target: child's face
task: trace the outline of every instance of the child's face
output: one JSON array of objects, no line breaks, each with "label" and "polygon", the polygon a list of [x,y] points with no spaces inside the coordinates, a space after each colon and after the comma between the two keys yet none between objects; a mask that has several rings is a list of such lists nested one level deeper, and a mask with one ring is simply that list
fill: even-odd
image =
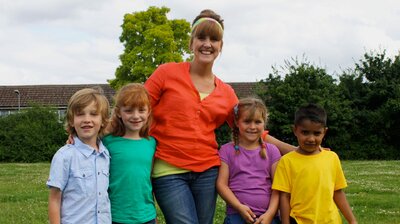
[{"label": "child's face", "polygon": [[72,126],[74,127],[77,133],[77,135],[81,140],[83,142],[89,145],[97,144],[96,143],[97,139],[102,123],[102,118],[95,103],[96,102],[93,102],[87,106],[81,111],[78,112],[74,114],[74,118]]},{"label": "child's face", "polygon": [[124,106],[120,108],[119,117],[121,118],[125,128],[126,135],[133,135],[133,137],[139,137],[139,133],[142,127],[146,125],[148,120],[149,114],[150,112],[148,106],[138,107]]},{"label": "child's face", "polygon": [[295,125],[293,129],[294,134],[297,138],[299,146],[299,152],[303,154],[310,155],[319,153],[320,147],[320,146],[325,135],[327,129],[323,124],[315,122],[313,122],[310,120],[303,120],[300,125]]},{"label": "child's face", "polygon": [[253,118],[249,118],[248,113],[249,112],[244,112],[239,119],[238,118],[237,124],[239,131],[239,141],[242,146],[247,148],[249,149],[260,146],[259,145],[259,139],[264,131],[265,123],[261,113],[257,112],[255,114]]}]

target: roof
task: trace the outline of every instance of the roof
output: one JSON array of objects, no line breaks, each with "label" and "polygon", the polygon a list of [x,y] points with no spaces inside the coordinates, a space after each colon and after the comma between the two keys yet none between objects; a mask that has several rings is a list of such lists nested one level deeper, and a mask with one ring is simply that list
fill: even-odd
[{"label": "roof", "polygon": [[226,84],[228,84],[231,85],[233,89],[234,89],[236,94],[239,98],[244,97],[253,96],[256,94],[255,91],[256,86],[257,82],[230,82]]},{"label": "roof", "polygon": [[20,107],[28,107],[32,103],[36,103],[47,106],[66,107],[71,96],[77,91],[84,88],[98,86],[102,88],[107,98],[111,101],[112,97],[115,92],[108,84],[82,84],[78,85],[33,85],[11,86],[0,86],[0,94],[1,98],[0,103],[0,108],[18,108],[18,95],[15,90],[18,90],[20,94]]},{"label": "roof", "polygon": [[[102,88],[109,101],[112,102],[112,98],[116,91],[110,87],[109,84],[79,84],[75,85],[31,85],[9,86],[0,86],[0,94],[1,98],[0,103],[0,108],[17,109],[18,107],[18,95],[15,90],[18,90],[20,95],[20,107],[27,107],[34,103],[47,106],[55,106],[59,108],[66,107],[71,96],[78,90],[85,88],[97,86]],[[254,93],[255,82],[231,82],[230,84],[239,97],[252,96]]]}]

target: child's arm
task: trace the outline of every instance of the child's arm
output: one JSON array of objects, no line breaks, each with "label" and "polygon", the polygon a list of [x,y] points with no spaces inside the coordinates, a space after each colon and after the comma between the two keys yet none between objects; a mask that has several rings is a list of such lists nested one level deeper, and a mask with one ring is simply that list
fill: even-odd
[{"label": "child's arm", "polygon": [[219,172],[216,185],[217,189],[217,190],[220,195],[225,201],[226,203],[230,204],[233,208],[237,210],[243,218],[247,222],[253,223],[256,216],[255,215],[248,206],[241,204],[229,187],[228,185],[229,173],[229,168],[227,164],[225,162],[221,161],[221,165],[219,169]]},{"label": "child's arm", "polygon": [[284,192],[280,192],[280,209],[280,213],[282,224],[290,224],[290,193]]},{"label": "child's arm", "polygon": [[357,224],[357,223],[356,219],[348,202],[345,195],[344,191],[341,189],[339,190],[334,191],[334,195],[333,198],[338,208],[339,208],[343,215],[345,217],[349,224]]},{"label": "child's arm", "polygon": [[296,150],[296,147],[294,146],[279,140],[272,136],[268,134],[267,134],[264,139],[267,142],[276,145],[281,153],[281,155],[287,154],[289,152]]},{"label": "child's arm", "polygon": [[[277,212],[279,205],[279,191],[273,190],[272,189],[272,194],[270,200],[269,206],[267,210],[264,214],[260,216],[254,224],[267,224],[271,223],[275,216]],[[273,163],[271,167],[271,171],[272,179],[273,179],[278,162],[278,161],[274,163]]]},{"label": "child's arm", "polygon": [[279,191],[273,190],[272,191],[272,195],[271,195],[269,207],[266,212],[259,217],[254,224],[271,224],[277,212],[279,204]]},{"label": "child's arm", "polygon": [[51,187],[50,187],[49,197],[48,208],[48,212],[50,224],[60,224],[61,222],[61,199],[62,193],[60,189],[59,188]]}]

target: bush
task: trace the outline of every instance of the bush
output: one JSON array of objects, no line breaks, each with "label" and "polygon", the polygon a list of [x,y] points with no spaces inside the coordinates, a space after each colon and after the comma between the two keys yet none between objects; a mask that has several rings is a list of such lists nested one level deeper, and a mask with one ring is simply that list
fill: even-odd
[{"label": "bush", "polygon": [[231,129],[227,123],[225,123],[217,129],[215,131],[217,141],[218,145],[218,149],[219,148],[223,145],[227,143],[232,141],[232,138]]},{"label": "bush", "polygon": [[36,105],[29,109],[23,110],[19,113],[0,118],[0,126],[2,127],[0,130],[0,162],[33,162],[50,161],[55,152],[65,143],[67,136],[63,128],[63,124],[58,120],[58,116],[55,110],[47,107],[42,107]]}]

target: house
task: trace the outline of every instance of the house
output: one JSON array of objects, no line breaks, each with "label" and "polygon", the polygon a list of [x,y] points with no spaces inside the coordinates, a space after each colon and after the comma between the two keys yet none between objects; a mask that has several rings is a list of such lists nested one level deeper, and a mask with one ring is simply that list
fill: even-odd
[{"label": "house", "polygon": [[[78,84],[76,85],[36,85],[6,86],[0,86],[0,94],[1,98],[0,103],[0,116],[8,115],[16,112],[20,109],[29,108],[33,103],[45,106],[49,106],[57,108],[58,114],[60,119],[64,116],[69,99],[75,92],[83,88],[98,86],[102,88],[109,101],[112,102],[112,98],[116,91],[110,87],[109,84]],[[231,82],[230,84],[233,88],[239,97],[242,97],[255,95],[255,88],[256,82]]]}]

